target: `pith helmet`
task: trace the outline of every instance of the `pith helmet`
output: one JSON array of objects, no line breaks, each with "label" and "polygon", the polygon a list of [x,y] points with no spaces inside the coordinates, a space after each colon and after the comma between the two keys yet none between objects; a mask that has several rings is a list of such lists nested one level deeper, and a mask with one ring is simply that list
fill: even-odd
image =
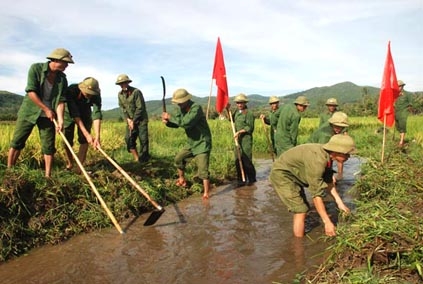
[{"label": "pith helmet", "polygon": [[271,96],[269,99],[269,104],[278,103],[280,101],[278,97],[275,96]]},{"label": "pith helmet", "polygon": [[248,99],[246,95],[242,93],[241,93],[237,95],[234,99],[235,102],[248,102]]},{"label": "pith helmet", "polygon": [[118,85],[125,82],[131,83],[132,81],[129,77],[129,76],[125,74],[122,74],[118,75],[118,76],[115,84]]},{"label": "pith helmet", "polygon": [[339,153],[348,154],[354,153],[356,148],[355,149],[355,144],[353,140],[350,136],[342,134],[335,134],[337,135],[333,135],[327,143],[322,146],[326,150]]},{"label": "pith helmet", "polygon": [[185,103],[186,102],[192,98],[192,96],[187,90],[180,88],[182,89],[177,89],[173,94],[172,99],[172,103],[177,104]]},{"label": "pith helmet", "polygon": [[327,98],[326,105],[329,105],[338,106],[338,102],[337,102],[336,98],[329,98],[328,100]]},{"label": "pith helmet", "polygon": [[298,96],[294,102],[294,104],[307,106],[311,104],[309,103],[308,99],[304,96],[299,96],[299,98]]},{"label": "pith helmet", "polygon": [[86,77],[82,82],[78,84],[79,89],[83,92],[89,95],[100,95],[100,90],[98,81],[94,78],[90,77]]},{"label": "pith helmet", "polygon": [[348,117],[344,112],[338,111],[339,112],[335,112],[329,120],[328,120],[331,124],[342,127],[347,127],[349,126]]},{"label": "pith helmet", "polygon": [[402,86],[406,85],[402,80],[398,80],[398,82],[397,80],[398,86]]},{"label": "pith helmet", "polygon": [[63,61],[69,63],[74,63],[72,56],[69,51],[63,48],[56,48],[51,52],[49,56],[47,56],[47,59],[54,59]]}]

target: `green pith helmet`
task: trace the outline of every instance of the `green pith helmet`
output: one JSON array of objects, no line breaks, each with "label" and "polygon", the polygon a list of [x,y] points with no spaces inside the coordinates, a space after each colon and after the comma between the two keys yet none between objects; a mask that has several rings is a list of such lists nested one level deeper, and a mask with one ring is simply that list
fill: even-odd
[{"label": "green pith helmet", "polygon": [[280,101],[278,97],[275,96],[271,96],[269,99],[269,104],[278,103]]},{"label": "green pith helmet", "polygon": [[310,104],[308,100],[305,96],[299,96],[299,98],[298,96],[294,102],[294,104],[298,105],[309,106]]},{"label": "green pith helmet", "polygon": [[48,59],[53,60],[51,59],[60,60],[69,63],[74,63],[72,56],[69,51],[63,48],[57,48],[53,50],[47,58]]},{"label": "green pith helmet", "polygon": [[234,99],[234,102],[246,102],[244,103],[248,102],[248,99],[246,95],[242,93],[238,94]]},{"label": "green pith helmet", "polygon": [[336,98],[330,98],[326,101],[326,105],[329,106],[329,105],[338,106],[338,102],[337,102]]},{"label": "green pith helmet", "polygon": [[118,85],[125,82],[131,83],[132,81],[129,77],[129,76],[125,74],[122,74],[118,75],[118,76],[115,84]]},{"label": "green pith helmet", "polygon": [[84,93],[93,96],[100,95],[100,90],[98,81],[95,78],[91,77],[86,77],[82,82],[78,84],[79,89]]},{"label": "green pith helmet", "polygon": [[333,135],[327,143],[323,145],[324,149],[329,151],[334,152],[346,154],[351,154],[355,152],[355,144],[353,140],[350,136],[342,134],[335,134],[337,135]]},{"label": "green pith helmet", "polygon": [[336,111],[328,121],[331,124],[342,127],[347,127],[349,126],[348,117],[344,112],[338,111],[337,113]]},{"label": "green pith helmet", "polygon": [[407,85],[401,80],[398,80],[397,82],[399,87]]},{"label": "green pith helmet", "polygon": [[177,104],[181,104],[186,102],[192,98],[192,96],[187,90],[180,88],[182,89],[177,89],[173,94],[172,99],[172,103]]}]

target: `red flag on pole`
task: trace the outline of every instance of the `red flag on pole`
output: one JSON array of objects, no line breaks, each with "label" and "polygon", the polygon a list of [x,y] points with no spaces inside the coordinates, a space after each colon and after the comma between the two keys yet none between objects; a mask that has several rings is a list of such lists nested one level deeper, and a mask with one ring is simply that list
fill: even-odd
[{"label": "red flag on pole", "polygon": [[216,105],[216,112],[221,113],[226,106],[228,102],[228,91],[225,67],[223,53],[219,36],[217,42],[215,58],[212,78],[215,79],[217,88]]},{"label": "red flag on pole", "polygon": [[388,42],[388,50],[384,70],[381,87],[379,99],[378,110],[378,119],[384,123],[385,123],[385,115],[386,117],[386,125],[390,127],[394,124],[395,117],[394,112],[394,101],[398,98],[399,94],[399,88],[396,75],[394,64],[390,49],[390,42]]}]

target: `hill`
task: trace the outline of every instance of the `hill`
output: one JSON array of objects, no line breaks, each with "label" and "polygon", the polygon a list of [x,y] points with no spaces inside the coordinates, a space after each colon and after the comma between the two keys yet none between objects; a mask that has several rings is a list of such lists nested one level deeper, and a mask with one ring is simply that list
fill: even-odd
[{"label": "hill", "polygon": [[[340,108],[350,115],[375,115],[377,108],[377,100],[381,89],[368,86],[359,86],[351,82],[343,82],[330,86],[317,87],[307,90],[287,95],[280,97],[281,103],[290,103],[297,97],[301,95],[306,96],[309,100],[311,105],[305,113],[305,116],[311,117],[316,116],[324,107],[326,100],[331,97],[335,97],[340,104]],[[0,120],[5,120],[4,117],[16,116],[17,111],[22,101],[23,97],[6,91],[0,91]],[[261,112],[268,111],[268,96],[263,96],[259,94],[248,94],[249,101],[248,106],[257,115]],[[162,112],[162,100],[146,101],[146,105],[150,119],[155,119],[159,118]],[[104,111],[104,119],[117,120],[121,119],[121,114],[119,108]],[[209,97],[197,97],[193,96],[193,100],[203,106],[206,112]],[[215,96],[210,97],[210,110],[209,117],[214,119],[217,115],[214,109],[215,103]],[[175,107],[171,102],[171,98],[165,99],[168,112],[172,112]],[[418,101],[417,109],[421,109],[423,98],[421,92],[415,95]],[[234,96],[229,99],[234,108],[233,100]]]}]

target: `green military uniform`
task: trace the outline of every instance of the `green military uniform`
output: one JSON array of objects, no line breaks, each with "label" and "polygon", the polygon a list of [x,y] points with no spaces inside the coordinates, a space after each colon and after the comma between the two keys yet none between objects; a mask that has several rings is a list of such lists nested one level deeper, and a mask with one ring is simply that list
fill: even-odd
[{"label": "green military uniform", "polygon": [[270,114],[265,116],[264,121],[267,125],[270,125],[270,136],[273,149],[273,150],[276,154],[275,141],[275,134],[277,127],[281,110],[281,108],[276,109],[278,110],[272,111],[271,110]]},{"label": "green military uniform", "polygon": [[55,111],[59,103],[65,101],[64,90],[67,88],[68,84],[66,76],[63,72],[57,72],[55,80],[51,86],[51,93],[50,98],[46,98],[44,94],[44,88],[47,83],[47,77],[49,70],[49,62],[44,63],[36,63],[31,66],[28,73],[27,85],[25,89],[26,93],[18,113],[18,118],[10,147],[21,151],[25,146],[25,144],[35,125],[39,128],[42,152],[45,155],[52,155],[56,152],[55,143],[55,133],[56,133],[54,125],[45,115],[43,111],[29,98],[28,93],[31,92],[35,92],[42,102],[43,101],[51,110]]},{"label": "green military uniform", "polygon": [[329,122],[326,124],[324,124],[318,128],[318,129],[313,132],[308,141],[310,143],[317,143],[322,144],[327,143],[330,139],[335,133],[330,123]]},{"label": "green military uniform", "polygon": [[289,211],[296,213],[306,213],[309,209],[308,201],[305,198],[304,187],[307,187],[310,193],[313,198],[318,196],[323,197],[328,186],[326,182],[330,182],[332,172],[331,168],[332,164],[329,154],[321,144],[303,144],[284,152],[274,163],[269,178],[274,188],[284,204],[288,207]]},{"label": "green military uniform", "polygon": [[138,89],[128,85],[128,89],[125,91],[121,90],[118,94],[118,98],[119,106],[122,112],[125,122],[128,118],[133,120],[134,124],[134,128],[131,132],[128,126],[127,126],[125,138],[126,143],[128,152],[132,149],[136,149],[136,141],[138,136],[140,143],[140,161],[145,161],[150,158],[149,151],[148,122],[148,116],[144,98],[142,92]]},{"label": "green military uniform", "polygon": [[212,147],[212,138],[210,129],[203,111],[200,105],[193,102],[194,101],[189,100],[186,109],[178,109],[176,115],[172,116],[166,124],[167,127],[176,128],[180,127],[184,129],[188,139],[188,145],[181,150],[175,157],[175,166],[179,169],[184,170],[186,165],[189,160],[198,156],[197,162],[198,168],[198,177],[204,180],[209,178],[209,173],[208,169],[209,163],[209,158]]},{"label": "green military uniform", "polygon": [[[253,139],[254,125],[255,119],[252,113],[247,109],[236,111],[233,115],[234,122],[236,131],[245,130],[246,132],[239,134],[238,138],[238,142],[240,147],[241,153],[241,158],[244,170],[249,183],[251,184],[256,182],[256,171],[252,161],[252,153]],[[242,182],[242,177],[241,170],[237,153],[236,155],[236,166],[238,178],[238,182]]]},{"label": "green military uniform", "polygon": [[320,127],[325,124],[328,124],[328,121],[332,116],[334,112],[325,111],[327,112],[322,112],[319,116],[319,127]]},{"label": "green military uniform", "polygon": [[277,156],[281,155],[285,151],[297,145],[297,140],[299,124],[301,120],[301,116],[298,111],[295,104],[286,104],[281,107],[279,119],[276,130],[275,137],[275,143]]},{"label": "green military uniform", "polygon": [[[70,144],[73,145],[74,131],[75,127],[75,123],[74,118],[79,117],[82,121],[87,131],[91,132],[92,122],[95,120],[103,118],[101,109],[102,103],[100,95],[91,96],[89,99],[84,96],[78,86],[78,84],[72,84],[67,88],[65,92],[66,102],[67,107],[65,109],[64,124],[66,137]],[[87,140],[80,130],[78,128],[78,142],[81,144],[86,144]]]},{"label": "green military uniform", "polygon": [[409,114],[409,110],[408,108],[413,105],[411,93],[401,92],[400,96],[396,99],[394,106],[395,110],[395,125],[397,130],[401,133],[406,133],[406,131],[407,119]]}]

